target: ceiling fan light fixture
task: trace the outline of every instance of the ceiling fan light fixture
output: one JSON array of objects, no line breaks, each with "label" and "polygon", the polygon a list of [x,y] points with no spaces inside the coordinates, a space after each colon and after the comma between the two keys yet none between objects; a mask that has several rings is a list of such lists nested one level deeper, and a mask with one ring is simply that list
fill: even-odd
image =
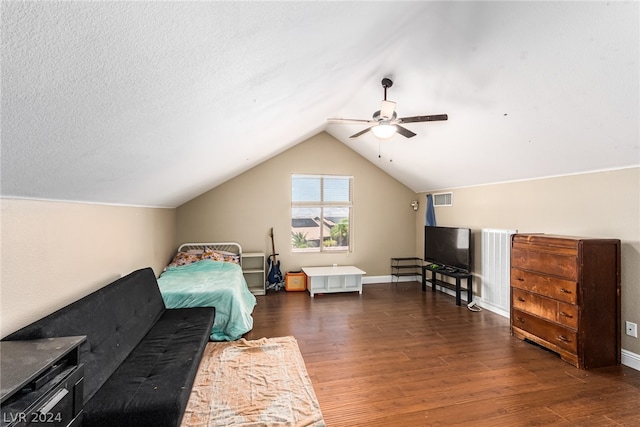
[{"label": "ceiling fan light fixture", "polygon": [[380,110],[374,112],[371,119],[367,120],[359,119],[328,118],[329,123],[365,124],[370,127],[368,127],[350,136],[350,138],[357,138],[371,131],[378,139],[389,139],[397,133],[406,138],[412,138],[417,134],[401,125],[407,123],[411,123],[437,121],[448,120],[447,114],[415,116],[398,118],[395,109],[396,103],[392,101],[387,100],[387,89],[392,86],[393,82],[387,78],[382,79],[382,85],[384,89],[384,98],[382,102]]},{"label": "ceiling fan light fixture", "polygon": [[382,123],[375,126],[370,129],[376,137],[382,139],[387,139],[392,137],[397,131],[396,125]]}]

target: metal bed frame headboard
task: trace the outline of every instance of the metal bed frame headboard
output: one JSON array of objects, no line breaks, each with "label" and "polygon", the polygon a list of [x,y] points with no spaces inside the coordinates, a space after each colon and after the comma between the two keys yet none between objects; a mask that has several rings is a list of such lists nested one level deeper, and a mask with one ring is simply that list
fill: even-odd
[{"label": "metal bed frame headboard", "polygon": [[203,251],[207,247],[214,250],[228,252],[236,254],[239,256],[240,265],[242,265],[242,248],[240,244],[236,242],[217,242],[203,243],[198,242],[194,243],[184,243],[179,246],[178,251],[200,250]]}]

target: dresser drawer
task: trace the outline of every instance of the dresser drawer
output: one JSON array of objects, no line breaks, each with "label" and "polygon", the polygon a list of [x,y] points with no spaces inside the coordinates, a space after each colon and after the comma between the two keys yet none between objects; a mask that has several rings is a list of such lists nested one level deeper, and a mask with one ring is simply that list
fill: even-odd
[{"label": "dresser drawer", "polygon": [[517,309],[560,324],[573,329],[577,329],[578,325],[578,307],[574,305],[552,299],[535,294],[516,288],[512,288],[512,306]]},{"label": "dresser drawer", "polygon": [[536,336],[561,349],[571,353],[577,353],[577,335],[576,331],[537,317],[514,308],[512,314],[512,323],[513,327],[517,328]]},{"label": "dresser drawer", "polygon": [[578,288],[576,281],[566,280],[522,270],[512,265],[511,274],[511,286],[572,304],[577,304],[578,300],[577,292]]},{"label": "dresser drawer", "polygon": [[512,288],[512,306],[517,309],[543,318],[548,320],[555,321],[557,316],[556,314],[557,308],[557,301],[535,294],[533,294],[517,288]]},{"label": "dresser drawer", "polygon": [[511,266],[525,270],[547,274],[574,281],[577,281],[578,273],[577,254],[562,254],[539,250],[530,250],[514,247],[511,252]]}]

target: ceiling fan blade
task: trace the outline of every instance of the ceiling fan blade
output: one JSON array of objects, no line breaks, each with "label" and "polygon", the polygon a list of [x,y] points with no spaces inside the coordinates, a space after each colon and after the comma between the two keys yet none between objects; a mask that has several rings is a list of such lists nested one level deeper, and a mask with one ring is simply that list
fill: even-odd
[{"label": "ceiling fan blade", "polygon": [[396,103],[391,101],[383,100],[382,103],[380,113],[380,117],[388,119],[391,119],[394,113]]},{"label": "ceiling fan blade", "polygon": [[356,138],[370,131],[372,127],[369,127],[349,137],[352,138]]},{"label": "ceiling fan blade", "polygon": [[334,118],[328,118],[327,121],[331,123],[336,123],[357,124],[373,124],[377,123],[377,121],[364,119],[354,119]]},{"label": "ceiling fan blade", "polygon": [[432,115],[420,116],[406,117],[398,119],[398,123],[409,123],[418,122],[439,121],[443,121],[448,120],[448,114],[440,114],[438,115]]},{"label": "ceiling fan blade", "polygon": [[408,129],[396,124],[397,132],[407,138],[410,138],[417,135],[413,132]]}]

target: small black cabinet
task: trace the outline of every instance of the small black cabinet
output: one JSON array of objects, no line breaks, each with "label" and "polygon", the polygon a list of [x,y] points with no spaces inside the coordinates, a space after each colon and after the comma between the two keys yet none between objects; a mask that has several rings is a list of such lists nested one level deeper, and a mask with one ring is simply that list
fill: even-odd
[{"label": "small black cabinet", "polygon": [[0,341],[0,349],[2,356],[0,368],[1,382],[0,427],[34,426],[38,425],[74,427],[80,426],[82,422],[84,368],[80,361],[80,353],[79,346],[87,337],[64,337],[19,341]]}]

